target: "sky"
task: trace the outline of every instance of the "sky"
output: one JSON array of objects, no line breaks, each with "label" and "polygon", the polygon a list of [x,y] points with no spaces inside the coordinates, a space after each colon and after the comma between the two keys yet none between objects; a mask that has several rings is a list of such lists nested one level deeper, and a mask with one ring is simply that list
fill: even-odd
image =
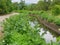
[{"label": "sky", "polygon": [[[25,3],[29,4],[34,3],[36,3],[40,0],[25,0]],[[12,2],[20,2],[20,0],[12,0]]]}]

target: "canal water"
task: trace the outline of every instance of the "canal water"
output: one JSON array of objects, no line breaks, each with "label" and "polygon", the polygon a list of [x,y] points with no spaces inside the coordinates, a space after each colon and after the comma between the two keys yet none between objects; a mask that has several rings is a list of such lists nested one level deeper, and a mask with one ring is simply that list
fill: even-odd
[{"label": "canal water", "polygon": [[36,25],[40,25],[40,26],[36,28],[40,30],[39,35],[40,33],[40,37],[41,35],[43,39],[44,38],[46,42],[47,43],[51,43],[51,41],[54,42],[56,42],[56,37],[57,37],[55,33],[52,31],[48,31],[50,30],[42,26],[36,21],[29,21],[29,23],[33,29]]}]

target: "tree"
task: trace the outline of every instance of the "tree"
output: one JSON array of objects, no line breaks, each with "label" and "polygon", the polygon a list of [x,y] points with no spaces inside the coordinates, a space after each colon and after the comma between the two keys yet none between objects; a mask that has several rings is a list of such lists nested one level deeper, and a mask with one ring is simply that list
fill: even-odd
[{"label": "tree", "polygon": [[0,14],[3,14],[11,12],[12,10],[10,9],[12,9],[11,5],[12,7],[12,3],[11,0],[0,0]]},{"label": "tree", "polygon": [[47,10],[45,11],[49,10],[50,5],[52,4],[51,0],[44,0],[42,1],[40,0],[36,6],[37,8],[35,9],[42,10]]},{"label": "tree", "polygon": [[25,9],[25,0],[21,0],[20,5],[19,3],[20,9],[20,10]]},{"label": "tree", "polygon": [[53,0],[54,5],[55,4],[59,4],[60,6],[60,0]]},{"label": "tree", "polygon": [[13,8],[14,6],[13,10],[19,10],[19,4],[20,3],[17,2],[13,3]]},{"label": "tree", "polygon": [[38,10],[48,10],[48,5],[46,1],[47,0],[43,1],[39,1],[37,5],[36,6]]},{"label": "tree", "polygon": [[36,4],[30,4],[29,6],[28,4],[27,10],[34,11],[32,10],[36,10]]}]

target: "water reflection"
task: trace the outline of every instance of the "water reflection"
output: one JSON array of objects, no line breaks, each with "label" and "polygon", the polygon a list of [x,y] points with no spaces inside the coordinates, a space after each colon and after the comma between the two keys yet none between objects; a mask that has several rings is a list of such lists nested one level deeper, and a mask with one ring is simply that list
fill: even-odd
[{"label": "water reflection", "polygon": [[56,42],[56,37],[55,37],[48,31],[46,31],[42,28],[40,28],[41,32],[40,31],[40,35],[44,34],[43,37],[47,43],[50,43],[51,41]]},{"label": "water reflection", "polygon": [[[47,43],[50,43],[51,41],[56,42],[56,37],[55,36],[50,33],[52,32],[48,32],[50,31],[44,29],[44,26],[43,28],[37,27],[39,28],[36,28],[40,30],[39,34],[43,37],[41,38],[44,38]],[[32,28],[35,28],[33,27],[39,23],[37,21],[31,22],[33,21],[29,21],[29,25],[30,24]]]}]

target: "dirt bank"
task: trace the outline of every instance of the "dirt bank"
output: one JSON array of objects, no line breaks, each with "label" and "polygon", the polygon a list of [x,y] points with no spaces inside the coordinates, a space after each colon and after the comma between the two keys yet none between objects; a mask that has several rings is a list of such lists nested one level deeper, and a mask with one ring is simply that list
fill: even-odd
[{"label": "dirt bank", "polygon": [[5,19],[10,17],[10,16],[18,14],[19,13],[10,13],[12,14],[1,15],[0,18],[0,38],[1,38],[3,34],[2,33],[3,28],[1,24],[2,24],[2,23]]}]

